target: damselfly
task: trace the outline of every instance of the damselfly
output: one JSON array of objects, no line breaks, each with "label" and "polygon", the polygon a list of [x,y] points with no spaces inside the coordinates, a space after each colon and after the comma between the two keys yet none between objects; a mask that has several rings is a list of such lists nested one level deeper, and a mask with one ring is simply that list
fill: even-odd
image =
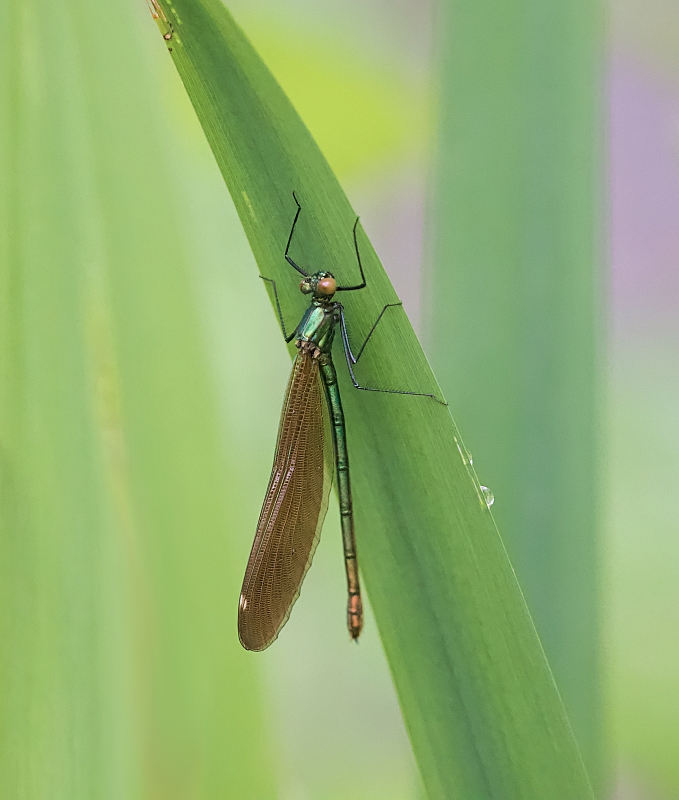
[{"label": "damselfly", "polygon": [[361,290],[367,286],[357,239],[358,217],[353,225],[353,240],[361,281],[354,285],[338,286],[335,277],[327,271],[307,272],[291,258],[289,251],[301,210],[297,197],[292,193],[297,207],[284,255],[287,262],[303,276],[300,287],[302,293],[311,296],[311,304],[294,330],[288,334],[274,280],[263,278],[272,284],[277,311],[286,342],[294,340],[298,350],[284,399],[272,472],[258,524],[241,591],[238,618],[239,638],[245,649],[257,651],[265,649],[275,640],[289,616],[318,543],[331,489],[333,467],[336,472],[348,593],[347,621],[351,639],[358,640],[363,624],[363,614],[356,548],[345,421],[332,353],[335,330],[339,326],[342,345],[352,383],[356,389],[436,398],[433,394],[362,386],[356,379],[354,369],[376,327],[389,308],[402,305],[395,302],[384,306],[355,356],[350,345],[342,303],[333,299],[336,292]]}]

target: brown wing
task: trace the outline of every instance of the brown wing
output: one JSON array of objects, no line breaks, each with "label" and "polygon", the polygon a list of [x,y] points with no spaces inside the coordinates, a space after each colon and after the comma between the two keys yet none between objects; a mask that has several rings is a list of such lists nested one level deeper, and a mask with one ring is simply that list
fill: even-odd
[{"label": "brown wing", "polygon": [[295,359],[284,402],[272,472],[246,571],[240,598],[238,620],[240,642],[246,649],[257,651],[265,649],[274,641],[290,614],[293,605],[299,595],[302,581],[311,563],[327,508],[332,476],[329,459],[324,456],[330,437],[324,422],[325,409],[317,361],[306,352],[300,352]]}]

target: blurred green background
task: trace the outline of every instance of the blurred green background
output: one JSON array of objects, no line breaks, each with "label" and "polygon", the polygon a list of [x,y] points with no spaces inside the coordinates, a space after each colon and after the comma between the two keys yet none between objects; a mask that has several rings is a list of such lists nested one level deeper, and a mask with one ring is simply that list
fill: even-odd
[{"label": "blurred green background", "polygon": [[[146,662],[130,667],[123,648],[107,642],[97,657],[105,661],[108,650],[121,660],[118,681],[157,689],[157,732],[140,731],[140,741],[160,741],[158,753],[142,747],[148,794],[120,789],[119,797],[185,797],[200,793],[185,776],[172,782],[171,755],[216,740],[203,720],[214,717],[215,731],[230,712],[243,721],[243,730],[230,733],[246,754],[266,753],[280,800],[415,800],[423,795],[375,625],[369,612],[360,648],[348,648],[339,616],[345,592],[339,528],[332,512],[292,620],[275,646],[261,655],[234,653],[221,639],[235,636],[236,601],[269,471],[279,412],[290,363],[237,216],[180,81],[143,3],[126,0],[115,22],[100,17],[62,24],[91,37],[106,72],[106,48],[132,53],[126,78],[136,83],[135,106],[124,93],[106,98],[112,112],[122,119],[129,138],[117,144],[129,170],[149,182],[164,171],[155,188],[163,208],[129,202],[130,219],[154,227],[158,249],[165,247],[200,320],[202,340],[183,344],[187,361],[207,352],[206,374],[213,383],[178,390],[176,425],[187,408],[206,414],[184,436],[209,438],[209,416],[216,408],[221,439],[214,446],[214,463],[229,489],[205,488],[214,532],[198,545],[195,571],[189,563],[193,543],[181,543],[181,520],[172,522],[170,548],[160,528],[140,553],[114,556],[147,565],[167,606]],[[611,0],[607,104],[608,250],[611,262],[606,386],[602,564],[606,722],[615,800],[668,800],[679,797],[679,580],[678,419],[679,271],[679,9],[669,0]],[[229,7],[296,106],[344,186],[416,327],[422,320],[421,278],[435,115],[434,4],[412,0],[234,0]],[[115,636],[122,637],[126,614],[139,623],[138,639],[146,637],[147,600],[133,579],[126,601],[101,602],[111,586],[91,592],[108,610]],[[101,524],[102,530],[126,520],[127,488],[120,486],[115,440],[98,475],[81,472],[94,486],[113,485],[118,504]],[[116,435],[116,392],[103,387],[97,412]],[[93,336],[100,379],[111,382],[107,333]],[[69,46],[57,18],[45,21],[44,39],[32,43],[38,48],[57,35],[54,59]],[[88,274],[94,331],[109,327],[98,318],[100,277],[93,268]],[[184,739],[163,741],[163,713],[182,721]],[[262,335],[243,347],[247,320],[254,315]],[[113,715],[122,731],[135,716],[136,709],[118,708]],[[228,701],[208,689],[233,674]],[[120,765],[139,743],[122,742],[115,729]],[[174,654],[172,643],[179,630],[194,650]],[[163,697],[184,697],[188,707],[163,711]],[[223,559],[223,583],[201,565]],[[30,26],[37,6],[26,2],[20,25]],[[156,490],[182,493],[181,475]],[[154,442],[141,414],[131,428]],[[180,300],[159,294],[159,315]],[[108,696],[106,679],[99,688],[89,686],[87,697]],[[178,603],[201,586],[195,609]],[[230,552],[220,551],[219,530],[228,530]],[[25,53],[29,75],[39,57],[31,48]],[[93,158],[74,141],[74,160]],[[64,56],[64,74],[83,69]],[[179,437],[177,460],[192,451]],[[118,331],[122,350],[137,346]],[[131,270],[120,299],[137,278]],[[223,673],[203,667],[212,657]],[[5,745],[21,746],[5,732]],[[474,463],[482,482],[484,464]],[[172,670],[162,662],[177,657]],[[191,682],[194,695],[181,692]]]}]

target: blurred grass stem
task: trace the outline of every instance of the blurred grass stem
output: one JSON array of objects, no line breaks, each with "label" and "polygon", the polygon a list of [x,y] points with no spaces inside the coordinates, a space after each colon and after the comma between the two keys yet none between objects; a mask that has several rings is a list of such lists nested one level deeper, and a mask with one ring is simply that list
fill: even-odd
[{"label": "blurred grass stem", "polygon": [[8,1],[0,3],[0,176],[0,797],[21,800],[119,798],[271,799],[273,790],[255,671],[244,660],[236,639],[223,634],[240,578],[228,531],[237,524],[237,476],[226,469],[215,432],[217,415],[189,267],[172,204],[160,138],[165,119],[150,89],[132,6],[94,0]]}]

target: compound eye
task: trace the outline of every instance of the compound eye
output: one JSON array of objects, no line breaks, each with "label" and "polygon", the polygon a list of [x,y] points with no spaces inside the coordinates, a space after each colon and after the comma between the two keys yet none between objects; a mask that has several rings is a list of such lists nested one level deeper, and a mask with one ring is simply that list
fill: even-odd
[{"label": "compound eye", "polygon": [[336,291],[337,286],[334,277],[329,276],[323,278],[318,281],[317,290],[318,293],[328,296],[332,296]]},{"label": "compound eye", "polygon": [[308,278],[306,278],[300,282],[300,290],[303,294],[307,294],[312,293],[313,289],[310,282]]}]

